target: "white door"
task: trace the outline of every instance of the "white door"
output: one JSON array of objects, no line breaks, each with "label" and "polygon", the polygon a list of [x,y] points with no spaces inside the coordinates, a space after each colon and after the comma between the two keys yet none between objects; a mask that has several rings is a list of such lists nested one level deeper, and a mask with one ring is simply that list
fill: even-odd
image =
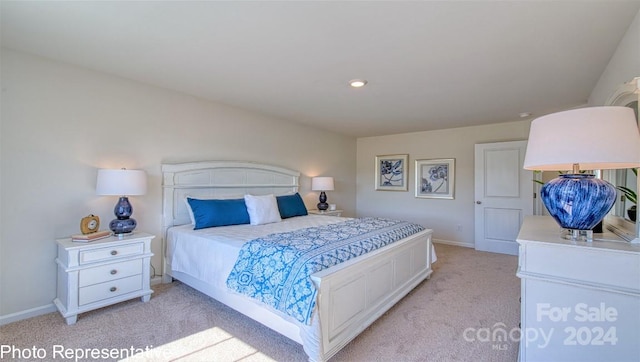
[{"label": "white door", "polygon": [[514,141],[497,143],[475,144],[475,250],[495,252],[514,255],[518,255],[518,245],[516,241],[524,216],[533,214],[533,171],[523,170],[523,165],[527,141]]}]

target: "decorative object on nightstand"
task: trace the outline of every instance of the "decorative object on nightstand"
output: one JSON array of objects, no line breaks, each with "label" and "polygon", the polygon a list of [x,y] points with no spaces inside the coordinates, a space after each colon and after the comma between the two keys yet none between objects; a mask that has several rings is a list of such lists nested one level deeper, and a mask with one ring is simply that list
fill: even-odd
[{"label": "decorative object on nightstand", "polygon": [[334,181],[333,177],[312,177],[312,191],[320,191],[319,201],[320,201],[317,205],[318,210],[327,210],[329,206],[327,202],[327,197],[325,191],[334,191]]},{"label": "decorative object on nightstand", "polygon": [[99,231],[100,224],[100,220],[98,216],[91,214],[87,216],[82,218],[80,222],[80,228],[81,234],[72,235],[71,237],[72,241],[77,242],[89,242],[94,241],[105,238],[111,236],[111,231]]},{"label": "decorative object on nightstand", "polygon": [[153,255],[151,251],[151,241],[155,236],[150,234],[142,233],[137,233],[127,237],[118,237],[114,236],[90,243],[77,243],[68,238],[57,240],[58,251],[56,260],[57,268],[57,296],[54,303],[68,324],[76,324],[78,314],[110,305],[123,301],[139,297],[143,302],[147,302],[153,292],[150,287],[150,260]]},{"label": "decorative object on nightstand", "polygon": [[114,196],[120,196],[120,197],[114,209],[115,219],[110,222],[109,226],[115,235],[120,235],[132,232],[138,224],[131,216],[134,211],[127,197],[129,196],[145,195],[147,186],[146,179],[146,173],[142,170],[132,170],[122,169],[118,170],[108,169],[98,169],[96,192],[97,195]]},{"label": "decorative object on nightstand", "polygon": [[80,229],[82,234],[84,235],[94,233],[98,231],[100,226],[100,220],[98,216],[91,214],[87,216],[82,218],[80,224]]},{"label": "decorative object on nightstand", "polygon": [[537,118],[531,125],[524,166],[528,170],[555,171],[573,170],[546,183],[541,190],[541,199],[551,215],[561,227],[568,231],[568,236],[573,240],[579,240],[584,234],[589,242],[592,238],[591,229],[602,220],[614,204],[617,194],[614,186],[603,180],[596,178],[593,174],[581,173],[581,170],[593,170],[631,168],[640,166],[640,135],[633,110],[626,107],[590,107],[556,113]]},{"label": "decorative object on nightstand", "polygon": [[95,241],[109,237],[112,235],[112,231],[103,230],[105,231],[98,231],[93,233],[87,234],[82,234],[72,235],[70,239],[74,242],[90,242]]}]

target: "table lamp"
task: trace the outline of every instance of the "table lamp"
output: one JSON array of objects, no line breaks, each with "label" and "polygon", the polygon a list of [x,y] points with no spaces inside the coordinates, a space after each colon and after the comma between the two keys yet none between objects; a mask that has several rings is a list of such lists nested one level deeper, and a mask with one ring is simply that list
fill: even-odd
[{"label": "table lamp", "polygon": [[546,171],[569,171],[550,181],[542,187],[540,196],[550,214],[563,229],[567,230],[567,236],[573,240],[579,240],[583,234],[589,242],[592,238],[592,229],[602,220],[612,207],[617,197],[616,188],[606,181],[597,178],[591,173],[584,173],[584,170],[636,168],[640,166],[640,135],[635,114],[631,108],[607,106],[583,108],[555,113],[535,119],[531,125],[524,165],[524,169]]},{"label": "table lamp", "polygon": [[147,186],[146,183],[146,173],[142,170],[132,170],[122,169],[118,170],[110,169],[100,169],[97,176],[96,195],[121,196],[115,206],[114,211],[116,218],[110,222],[109,227],[115,235],[121,235],[132,232],[137,225],[136,219],[131,218],[133,210],[132,206],[128,200],[128,196],[145,195]]},{"label": "table lamp", "polygon": [[317,205],[317,209],[323,211],[327,210],[329,206],[327,202],[327,197],[325,191],[330,191],[334,190],[334,181],[333,177],[312,177],[312,185],[311,187],[313,191],[320,191],[319,201],[320,201]]}]

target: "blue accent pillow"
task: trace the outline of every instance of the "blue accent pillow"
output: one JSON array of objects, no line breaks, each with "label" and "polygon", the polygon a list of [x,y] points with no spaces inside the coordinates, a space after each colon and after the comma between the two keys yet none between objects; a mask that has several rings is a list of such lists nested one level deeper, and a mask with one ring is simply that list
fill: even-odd
[{"label": "blue accent pillow", "polygon": [[205,200],[186,198],[192,210],[195,222],[194,229],[195,230],[211,227],[244,224],[249,224],[250,220],[244,199],[209,199]]},{"label": "blue accent pillow", "polygon": [[303,216],[308,215],[306,207],[299,193],[295,193],[297,194],[289,195],[277,196],[276,199],[278,206],[279,211],[282,219],[298,216]]}]

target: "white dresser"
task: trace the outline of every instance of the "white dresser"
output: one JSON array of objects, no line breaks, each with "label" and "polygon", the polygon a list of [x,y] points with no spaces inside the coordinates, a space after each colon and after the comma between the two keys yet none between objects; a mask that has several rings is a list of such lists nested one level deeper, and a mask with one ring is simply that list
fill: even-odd
[{"label": "white dresser", "polygon": [[521,278],[521,324],[520,361],[640,361],[640,245],[621,241],[613,234],[604,234],[609,241],[595,240],[591,243],[567,240],[560,238],[560,227],[552,218],[545,216],[527,216],[524,221],[517,239],[519,246],[519,263],[517,275]]},{"label": "white dresser", "polygon": [[68,324],[76,324],[77,314],[141,296],[142,302],[147,302],[153,292],[150,288],[150,275],[151,241],[155,235],[137,232],[120,238],[112,237],[88,243],[74,242],[69,239],[63,239],[57,240],[58,248],[58,255],[56,261],[58,266],[57,281],[57,296],[54,303]]}]

